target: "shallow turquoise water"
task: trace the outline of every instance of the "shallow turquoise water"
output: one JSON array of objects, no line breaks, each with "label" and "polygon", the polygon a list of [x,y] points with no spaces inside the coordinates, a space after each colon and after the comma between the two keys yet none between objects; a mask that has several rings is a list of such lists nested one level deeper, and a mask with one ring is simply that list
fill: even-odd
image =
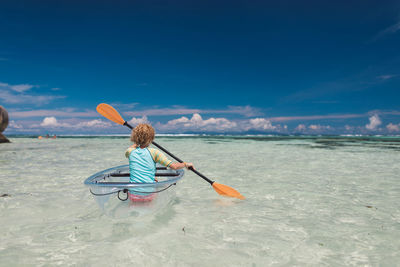
[{"label": "shallow turquoise water", "polygon": [[289,266],[297,265],[318,266],[362,265],[373,266],[396,266],[400,260],[400,138],[371,138],[326,137],[304,138],[246,137],[158,137],[156,141],[184,160],[194,162],[199,171],[220,183],[232,186],[248,198],[243,201],[220,197],[205,181],[191,173],[186,173],[184,179],[175,187],[176,195],[164,209],[144,217],[112,218],[103,214],[83,182],[90,175],[101,170],[126,163],[123,152],[129,144],[128,138],[60,138],[56,140],[40,140],[32,138],[11,138],[12,144],[0,144],[0,195],[9,194],[0,198],[0,266],[29,265],[127,266],[133,264],[149,266]]}]

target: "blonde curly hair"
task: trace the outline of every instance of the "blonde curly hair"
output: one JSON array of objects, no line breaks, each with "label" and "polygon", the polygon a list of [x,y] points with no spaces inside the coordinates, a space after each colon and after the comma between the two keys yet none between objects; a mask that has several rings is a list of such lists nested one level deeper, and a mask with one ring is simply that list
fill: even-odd
[{"label": "blonde curly hair", "polygon": [[155,131],[153,127],[151,125],[147,124],[139,124],[132,130],[130,140],[135,143],[138,147],[144,148],[150,145],[150,144],[154,139],[155,135]]}]

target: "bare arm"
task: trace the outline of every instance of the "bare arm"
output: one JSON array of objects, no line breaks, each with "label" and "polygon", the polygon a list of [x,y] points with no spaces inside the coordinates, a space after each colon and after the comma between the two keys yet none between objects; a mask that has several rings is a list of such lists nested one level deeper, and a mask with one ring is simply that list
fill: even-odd
[{"label": "bare arm", "polygon": [[182,162],[184,163],[175,162],[168,166],[170,167],[170,168],[175,170],[185,168],[185,166],[188,170],[191,166],[194,170],[194,167],[192,163]]},{"label": "bare arm", "polygon": [[194,170],[194,167],[192,163],[183,162],[181,163],[177,162],[173,162],[170,160],[162,153],[157,149],[151,148],[149,148],[149,150],[151,154],[154,161],[155,162],[168,167],[175,170],[185,168],[193,168]]}]

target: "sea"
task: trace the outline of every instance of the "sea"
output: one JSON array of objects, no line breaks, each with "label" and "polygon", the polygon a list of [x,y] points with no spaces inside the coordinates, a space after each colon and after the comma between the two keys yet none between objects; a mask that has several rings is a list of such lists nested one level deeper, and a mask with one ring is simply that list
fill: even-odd
[{"label": "sea", "polygon": [[173,187],[174,192],[163,208],[149,212],[142,216],[111,216],[102,210],[84,182],[90,176],[105,169],[126,164],[125,151],[131,144],[128,136],[60,136],[56,139],[39,139],[35,136],[9,136],[11,143],[0,145],[0,266],[240,266],[400,266],[400,136],[234,136],[170,135],[156,137],[155,141],[183,160],[194,164],[196,169],[212,180],[236,189],[247,199],[242,200],[220,196],[208,183],[191,171],[186,171],[184,178]]}]

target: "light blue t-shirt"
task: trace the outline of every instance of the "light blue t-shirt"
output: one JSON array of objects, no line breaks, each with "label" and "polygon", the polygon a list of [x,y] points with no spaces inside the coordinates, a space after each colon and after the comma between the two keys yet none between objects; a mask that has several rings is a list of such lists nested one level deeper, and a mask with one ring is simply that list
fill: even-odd
[{"label": "light blue t-shirt", "polygon": [[155,183],[156,164],[153,159],[150,152],[147,148],[141,149],[143,148],[136,148],[130,153],[129,158],[130,180],[130,182],[135,183]]}]

